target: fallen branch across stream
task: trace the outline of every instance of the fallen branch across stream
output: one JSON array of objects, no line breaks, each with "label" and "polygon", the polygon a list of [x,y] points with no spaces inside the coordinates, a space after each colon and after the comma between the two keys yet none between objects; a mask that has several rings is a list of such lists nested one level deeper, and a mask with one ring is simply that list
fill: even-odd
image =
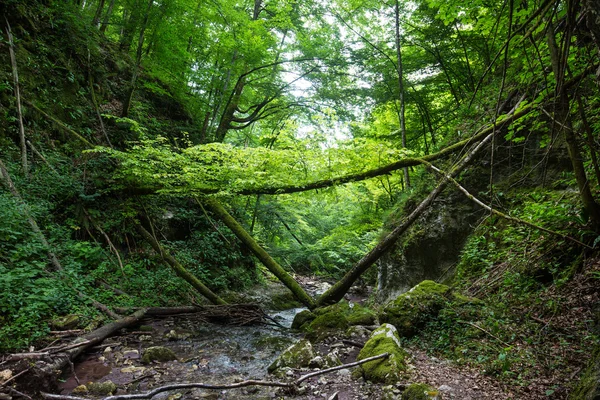
[{"label": "fallen branch across stream", "polygon": [[[389,357],[389,353],[382,354],[351,363],[341,365],[323,370],[313,372],[303,376],[292,382],[269,381],[257,380],[249,380],[231,384],[217,385],[201,383],[186,383],[167,385],[159,387],[145,393],[125,395],[117,395],[106,397],[102,400],[126,400],[149,399],[161,393],[168,391],[175,390],[199,388],[204,389],[223,390],[240,388],[250,386],[262,386],[286,388],[294,391],[304,381],[313,377],[343,369],[360,365],[372,361]],[[82,397],[41,393],[45,399],[56,400],[88,400],[88,398]]]}]

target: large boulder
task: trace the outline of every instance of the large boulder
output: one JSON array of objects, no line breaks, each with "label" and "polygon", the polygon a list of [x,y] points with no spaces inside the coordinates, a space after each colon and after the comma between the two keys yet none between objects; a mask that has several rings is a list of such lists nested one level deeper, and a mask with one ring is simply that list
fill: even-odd
[{"label": "large boulder", "polygon": [[439,312],[445,305],[451,295],[451,289],[447,286],[430,281],[423,281],[409,291],[399,296],[392,302],[387,304],[382,311],[379,317],[380,321],[390,323],[396,327],[401,337],[410,337],[415,335],[428,321],[437,316]]},{"label": "large boulder", "polygon": [[316,356],[311,344],[308,340],[302,340],[287,348],[268,368],[268,372],[273,373],[282,368],[298,368],[307,367],[309,364]]},{"label": "large boulder", "polygon": [[359,366],[358,370],[366,380],[374,382],[380,382],[388,384],[392,384],[396,383],[402,379],[402,374],[406,372],[407,366],[406,359],[408,355],[401,345],[399,337],[396,329],[393,325],[387,324],[383,324],[373,332],[371,336],[357,356],[357,361],[385,353],[389,353],[389,357],[368,362]]}]

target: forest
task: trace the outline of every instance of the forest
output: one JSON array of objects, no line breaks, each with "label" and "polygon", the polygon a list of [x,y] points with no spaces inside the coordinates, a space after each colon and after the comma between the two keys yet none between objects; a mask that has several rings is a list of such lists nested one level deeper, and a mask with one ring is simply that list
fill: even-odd
[{"label": "forest", "polygon": [[594,400],[600,395],[600,0],[382,0],[0,0],[0,400],[169,399],[551,399]]}]

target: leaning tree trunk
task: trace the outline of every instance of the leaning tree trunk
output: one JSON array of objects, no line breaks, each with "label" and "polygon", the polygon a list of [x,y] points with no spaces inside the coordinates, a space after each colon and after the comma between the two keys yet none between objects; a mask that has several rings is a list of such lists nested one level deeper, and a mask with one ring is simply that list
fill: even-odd
[{"label": "leaning tree trunk", "polygon": [[196,277],[191,273],[163,248],[151,233],[149,232],[138,223],[136,226],[137,231],[148,241],[157,253],[161,255],[162,259],[175,271],[175,273],[186,281],[213,304],[228,304],[219,297],[206,286]]},{"label": "leaning tree trunk", "polygon": [[225,224],[275,276],[292,292],[297,299],[309,308],[314,308],[315,304],[314,300],[304,290],[293,277],[284,270],[250,235],[227,211],[217,200],[211,199],[206,199],[205,203],[207,207],[225,223]]}]

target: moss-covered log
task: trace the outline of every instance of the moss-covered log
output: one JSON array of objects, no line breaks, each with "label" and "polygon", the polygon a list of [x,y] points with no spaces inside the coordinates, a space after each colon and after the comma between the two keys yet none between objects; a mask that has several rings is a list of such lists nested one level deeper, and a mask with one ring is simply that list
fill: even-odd
[{"label": "moss-covered log", "polygon": [[177,275],[184,279],[213,304],[228,304],[219,297],[206,286],[196,277],[191,273],[163,248],[150,232],[149,232],[139,224],[136,224],[137,231],[149,242],[156,252],[160,254],[164,261],[175,271]]},{"label": "moss-covered log", "polygon": [[251,236],[229,213],[216,199],[206,199],[205,204],[218,218],[222,220],[225,224],[252,252],[285,286],[289,288],[296,298],[305,305],[310,308],[314,308],[315,304],[314,300],[304,290],[293,277],[284,270]]}]

